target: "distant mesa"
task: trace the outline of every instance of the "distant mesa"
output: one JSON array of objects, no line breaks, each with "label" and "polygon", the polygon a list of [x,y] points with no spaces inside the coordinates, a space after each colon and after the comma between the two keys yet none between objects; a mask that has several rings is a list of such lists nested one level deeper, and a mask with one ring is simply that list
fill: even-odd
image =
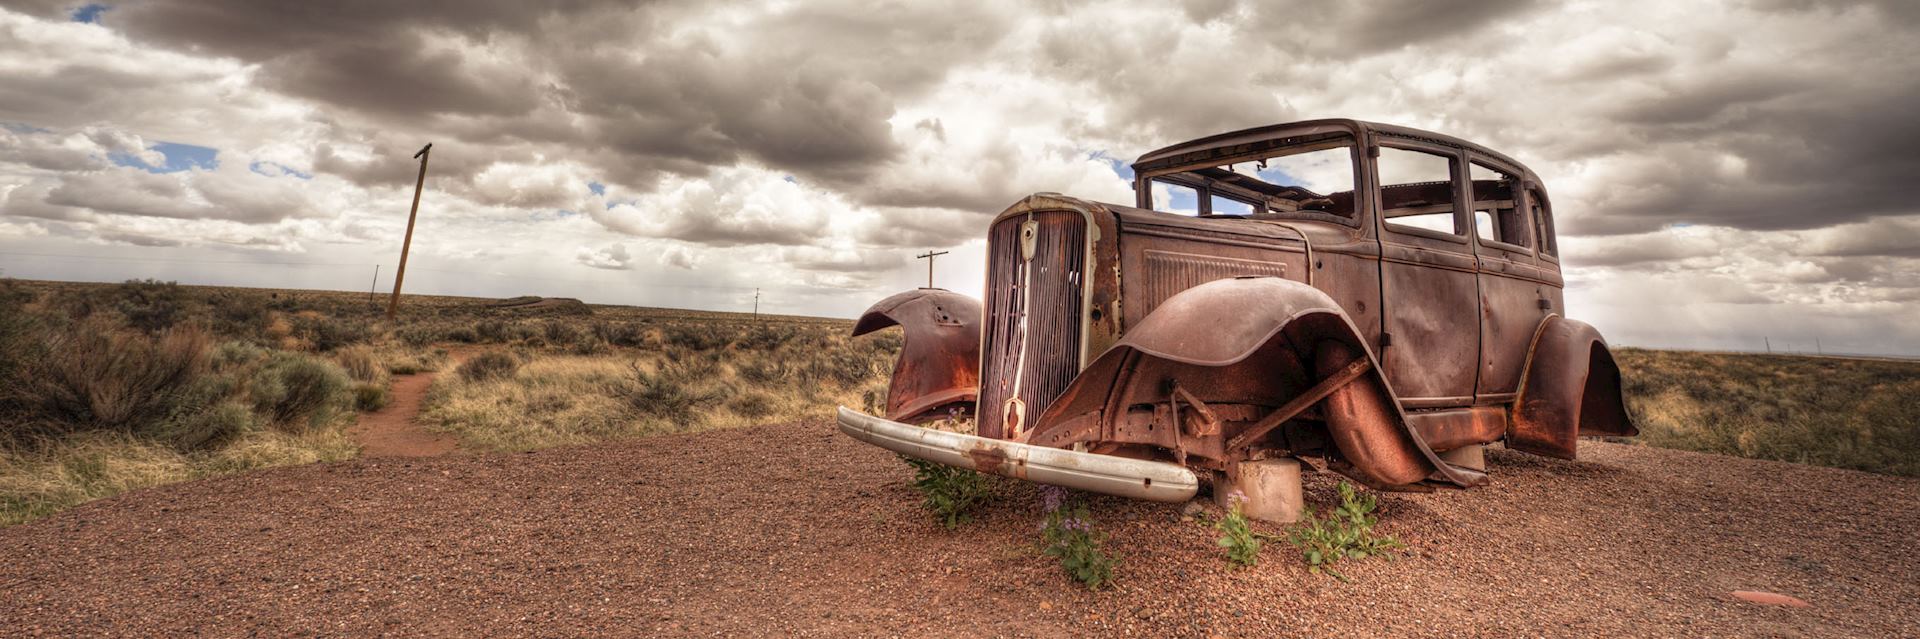
[{"label": "distant mesa", "polygon": [[488,304],[489,308],[519,311],[531,311],[544,314],[590,315],[592,311],[584,302],[573,298],[548,298],[536,296],[521,296],[496,301]]}]

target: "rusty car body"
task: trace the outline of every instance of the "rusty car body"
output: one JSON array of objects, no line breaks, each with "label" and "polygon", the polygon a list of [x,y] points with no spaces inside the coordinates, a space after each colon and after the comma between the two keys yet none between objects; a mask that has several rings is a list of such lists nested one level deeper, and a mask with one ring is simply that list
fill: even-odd
[{"label": "rusty car body", "polygon": [[[883,417],[841,409],[842,431],[907,455],[998,474],[1147,499],[1182,500],[1232,474],[1237,465],[1265,459],[1300,459],[1384,491],[1478,485],[1485,468],[1448,460],[1448,452],[1495,442],[1530,453],[1572,460],[1579,436],[1637,434],[1621,398],[1619,372],[1604,340],[1590,325],[1563,316],[1563,280],[1547,194],[1534,172],[1504,154],[1442,134],[1354,120],[1315,120],[1219,134],[1148,152],[1131,165],[1136,202],[1129,207],[1041,192],[1016,202],[988,225],[985,304],[944,290],[920,289],[889,297],[859,318],[855,336],[899,323],[906,334]],[[915,426],[962,410],[974,415],[974,433],[954,433]]]}]

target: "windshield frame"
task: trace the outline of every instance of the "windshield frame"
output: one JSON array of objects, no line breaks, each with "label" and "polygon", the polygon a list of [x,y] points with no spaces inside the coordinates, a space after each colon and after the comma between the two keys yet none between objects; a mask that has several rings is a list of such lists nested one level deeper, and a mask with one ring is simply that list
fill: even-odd
[{"label": "windshield frame", "polygon": [[[1362,179],[1363,163],[1361,137],[1347,129],[1282,137],[1257,144],[1243,145],[1226,153],[1203,153],[1186,163],[1174,162],[1157,169],[1136,173],[1135,186],[1137,207],[1180,215],[1186,214],[1155,207],[1152,189],[1156,183],[1172,184],[1194,189],[1196,196],[1196,217],[1209,218],[1294,220],[1322,221],[1360,229],[1365,216]],[[1211,178],[1201,172],[1221,173],[1221,167],[1338,148],[1347,148],[1352,189],[1348,192],[1353,199],[1351,216],[1308,210],[1272,210],[1261,193],[1231,177],[1221,180]],[[1220,197],[1253,207],[1252,214],[1213,214],[1212,197]],[[1283,191],[1294,190],[1320,196],[1330,196],[1287,185],[1276,185],[1235,172],[1241,178]]]}]

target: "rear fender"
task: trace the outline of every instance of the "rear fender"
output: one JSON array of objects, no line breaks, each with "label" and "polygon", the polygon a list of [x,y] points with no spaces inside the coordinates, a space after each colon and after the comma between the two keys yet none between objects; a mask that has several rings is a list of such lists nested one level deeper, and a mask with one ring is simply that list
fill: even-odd
[{"label": "rear fender", "polygon": [[[1371,361],[1369,371],[1319,402],[1327,425],[1325,436],[1339,455],[1335,469],[1377,488],[1407,487],[1430,477],[1465,487],[1483,482],[1484,474],[1444,463],[1409,424],[1366,342],[1338,304],[1319,290],[1299,282],[1269,277],[1223,279],[1194,287],[1170,297],[1091,364],[1041,416],[1021,440],[1042,445],[1063,446],[1084,443],[1095,449],[1136,450],[1141,446],[1178,449],[1177,456],[1197,455],[1222,465],[1239,459],[1224,444],[1261,418],[1359,357]],[[1172,410],[1175,384],[1204,403],[1219,406],[1220,431],[1188,428],[1192,415],[1164,422],[1157,411]],[[1142,419],[1142,406],[1153,406],[1155,419]]]},{"label": "rear fender", "polygon": [[954,408],[971,413],[978,394],[981,304],[974,299],[941,289],[923,288],[894,295],[875,304],[858,319],[851,335],[858,336],[895,325],[903,327],[904,339],[890,382],[886,406],[888,420],[906,423],[918,423],[941,417]]},{"label": "rear fender", "polygon": [[1624,404],[1620,372],[1603,337],[1589,324],[1553,315],[1544,320],[1536,332],[1509,423],[1506,445],[1519,451],[1566,459],[1576,458],[1578,436],[1634,436],[1639,434]]}]

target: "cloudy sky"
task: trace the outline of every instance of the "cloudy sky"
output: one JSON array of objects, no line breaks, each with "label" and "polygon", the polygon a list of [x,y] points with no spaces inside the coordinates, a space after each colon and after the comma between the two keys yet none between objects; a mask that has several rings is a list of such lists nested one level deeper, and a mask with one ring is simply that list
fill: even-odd
[{"label": "cloudy sky", "polygon": [[850,317],[881,296],[924,282],[917,250],[952,249],[939,265],[939,285],[979,295],[985,221],[1024,194],[1045,190],[1128,204],[1133,198],[1118,168],[1146,150],[1213,132],[1308,118],[1350,117],[1418,126],[1482,142],[1530,164],[1553,193],[1566,261],[1571,312],[1625,345],[1759,350],[1768,336],[1775,348],[1920,355],[1920,2],[1729,0],[1720,2],[1050,1],[1033,3],[645,2],[155,0],[86,5],[58,0],[0,0],[0,275],[109,281],[145,276],[197,283],[342,289],[389,288],[417,165],[409,157],[427,141],[435,146],[407,281],[411,292],[495,296],[537,294],[611,303],[744,310],[760,288],[769,311]]}]

